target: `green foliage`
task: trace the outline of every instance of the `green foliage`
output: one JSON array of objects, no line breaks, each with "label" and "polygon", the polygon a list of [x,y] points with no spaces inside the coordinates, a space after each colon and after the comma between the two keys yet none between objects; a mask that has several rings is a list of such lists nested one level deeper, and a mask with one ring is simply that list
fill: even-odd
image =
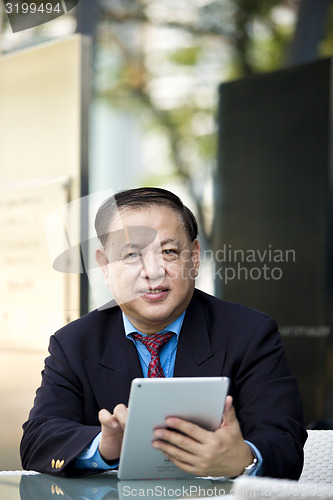
[{"label": "green foliage", "polygon": [[190,46],[192,47],[181,48],[176,51],[173,51],[169,56],[169,60],[173,63],[178,65],[189,66],[195,66],[199,61],[201,53],[200,47],[196,46]]},{"label": "green foliage", "polygon": [[330,9],[328,21],[326,27],[326,35],[319,47],[319,52],[320,56],[325,57],[329,57],[333,55],[333,4],[331,4]]},{"label": "green foliage", "polygon": [[292,34],[291,31],[279,26],[273,35],[254,40],[251,53],[251,63],[254,72],[267,72],[281,69],[284,63],[286,51],[289,45]]},{"label": "green foliage", "polygon": [[230,68],[230,76],[239,78],[260,72],[265,72],[279,69],[282,65],[285,58],[285,54],[286,48],[290,42],[294,29],[279,23],[274,19],[274,12],[277,7],[285,6],[285,2],[278,0],[233,0],[236,7],[234,17],[234,33],[233,42],[231,46],[232,60]]},{"label": "green foliage", "polygon": [[238,13],[238,15],[242,16],[246,18],[254,17],[261,18],[268,18],[273,8],[285,4],[285,2],[278,0],[235,0],[233,2]]}]

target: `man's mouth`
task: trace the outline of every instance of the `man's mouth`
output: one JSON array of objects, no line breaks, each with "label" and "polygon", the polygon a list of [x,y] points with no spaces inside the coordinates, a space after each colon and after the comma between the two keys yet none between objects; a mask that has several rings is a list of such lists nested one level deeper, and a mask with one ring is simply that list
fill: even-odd
[{"label": "man's mouth", "polygon": [[159,300],[163,298],[167,295],[168,291],[168,289],[166,288],[156,288],[152,289],[142,290],[142,296],[148,298],[152,300],[155,299],[155,300]]}]

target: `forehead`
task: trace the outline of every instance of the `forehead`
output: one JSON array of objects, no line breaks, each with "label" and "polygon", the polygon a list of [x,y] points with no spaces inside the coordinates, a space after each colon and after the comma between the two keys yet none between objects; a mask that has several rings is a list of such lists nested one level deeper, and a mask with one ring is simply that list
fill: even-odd
[{"label": "forehead", "polygon": [[150,227],[158,231],[182,231],[183,225],[180,215],[172,208],[167,206],[159,206],[154,204],[149,206],[138,208],[133,208],[121,207],[116,215],[114,216],[110,222],[109,229],[112,231],[122,229],[127,226],[143,226]]}]

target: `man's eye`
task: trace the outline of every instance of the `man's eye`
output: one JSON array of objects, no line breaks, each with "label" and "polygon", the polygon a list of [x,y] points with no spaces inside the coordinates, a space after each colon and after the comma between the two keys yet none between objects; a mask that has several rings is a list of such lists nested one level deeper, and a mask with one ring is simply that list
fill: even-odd
[{"label": "man's eye", "polygon": [[137,252],[130,252],[132,253],[128,253],[125,257],[125,258],[130,260],[132,259],[136,259],[140,257],[140,254]]},{"label": "man's eye", "polygon": [[164,249],[162,252],[163,255],[167,257],[171,257],[176,258],[177,256],[177,251],[173,249]]}]

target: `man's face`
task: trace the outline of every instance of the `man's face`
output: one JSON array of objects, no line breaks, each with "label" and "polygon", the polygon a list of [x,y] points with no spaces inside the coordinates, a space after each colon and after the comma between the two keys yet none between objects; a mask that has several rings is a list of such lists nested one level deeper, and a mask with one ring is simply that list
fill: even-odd
[{"label": "man's face", "polygon": [[190,242],[186,232],[177,213],[170,207],[153,205],[147,208],[137,209],[121,209],[117,217],[110,223],[110,233],[106,250],[102,249],[97,251],[96,258],[101,268],[107,285],[116,301],[134,326],[143,333],[153,334],[161,330],[179,317],[188,305],[192,296],[199,265],[200,248],[198,241]]}]

